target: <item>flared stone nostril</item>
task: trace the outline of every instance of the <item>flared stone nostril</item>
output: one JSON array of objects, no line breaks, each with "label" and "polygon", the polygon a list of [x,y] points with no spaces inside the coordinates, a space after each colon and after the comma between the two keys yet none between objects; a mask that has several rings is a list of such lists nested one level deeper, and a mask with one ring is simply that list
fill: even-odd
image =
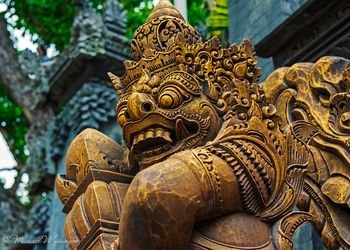
[{"label": "flared stone nostril", "polygon": [[148,112],[152,111],[152,104],[150,102],[146,102],[142,104],[142,109],[144,112]]},{"label": "flared stone nostril", "polygon": [[154,110],[155,105],[151,97],[148,95],[144,93],[133,93],[129,98],[127,106],[127,112],[130,118],[130,120],[135,121],[140,119],[150,112]]},{"label": "flared stone nostril", "polygon": [[130,119],[130,116],[128,111],[126,110],[124,114],[127,119]]}]

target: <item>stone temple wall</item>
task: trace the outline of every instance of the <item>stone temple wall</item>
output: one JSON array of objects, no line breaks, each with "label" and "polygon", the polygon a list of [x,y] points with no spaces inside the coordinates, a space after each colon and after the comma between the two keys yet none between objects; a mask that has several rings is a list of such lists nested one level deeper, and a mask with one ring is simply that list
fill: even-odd
[{"label": "stone temple wall", "polygon": [[[259,43],[262,40],[268,35],[279,25],[291,15],[308,0],[229,0],[229,16],[230,20],[229,31],[229,43],[240,43],[243,39],[248,38],[255,44]],[[273,69],[273,63],[271,58],[259,58],[259,64],[263,71],[263,80]]]}]

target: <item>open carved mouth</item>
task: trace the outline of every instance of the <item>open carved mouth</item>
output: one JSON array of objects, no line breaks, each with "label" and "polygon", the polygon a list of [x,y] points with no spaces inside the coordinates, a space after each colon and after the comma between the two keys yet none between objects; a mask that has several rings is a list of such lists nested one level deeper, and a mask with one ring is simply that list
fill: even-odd
[{"label": "open carved mouth", "polygon": [[168,119],[156,114],[154,114],[136,123],[128,124],[124,127],[124,131],[125,139],[130,148],[131,153],[137,162],[142,165],[148,165],[153,164],[178,151],[182,148],[184,142],[191,138],[195,137],[200,131],[200,124],[194,120],[189,120],[182,118],[173,119]]},{"label": "open carved mouth", "polygon": [[144,157],[150,157],[158,155],[170,149],[172,145],[173,141],[171,138],[171,133],[163,128],[149,128],[145,131],[141,131],[133,137],[132,152],[138,155],[140,154]]}]

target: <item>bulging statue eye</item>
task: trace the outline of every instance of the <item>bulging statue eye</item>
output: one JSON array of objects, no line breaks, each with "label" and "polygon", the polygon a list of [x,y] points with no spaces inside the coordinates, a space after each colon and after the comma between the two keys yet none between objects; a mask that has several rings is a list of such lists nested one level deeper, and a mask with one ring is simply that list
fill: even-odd
[{"label": "bulging statue eye", "polygon": [[168,87],[163,90],[158,97],[158,102],[160,107],[163,108],[168,108],[173,109],[178,107],[183,103],[184,99],[184,98],[181,92],[175,88],[171,87]]}]

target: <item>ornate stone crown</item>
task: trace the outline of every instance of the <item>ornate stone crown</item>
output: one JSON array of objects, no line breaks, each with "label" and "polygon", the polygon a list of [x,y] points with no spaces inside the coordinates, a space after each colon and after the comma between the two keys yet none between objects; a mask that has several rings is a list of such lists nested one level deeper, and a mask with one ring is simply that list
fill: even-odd
[{"label": "ornate stone crown", "polygon": [[125,74],[120,78],[110,73],[111,80],[119,95],[130,92],[130,88],[136,84],[142,76],[146,74],[150,77],[156,74],[162,81],[169,73],[180,70],[184,71],[193,76],[202,84],[207,84],[208,94],[209,98],[215,102],[222,98],[225,92],[232,92],[232,89],[237,89],[236,84],[238,80],[247,81],[250,83],[257,82],[261,74],[261,70],[255,66],[257,62],[254,49],[250,41],[244,40],[241,45],[234,44],[228,49],[222,48],[219,40],[215,37],[204,43],[201,40],[200,36],[193,27],[186,23],[181,15],[168,0],[161,0],[150,15],[144,25],[140,26],[135,33],[131,42],[131,47],[136,61],[127,61],[124,63],[126,68]]},{"label": "ornate stone crown", "polygon": [[191,25],[187,24],[182,16],[168,0],[161,0],[147,19],[145,24],[141,25],[136,31],[131,42],[131,48],[135,58],[138,60],[143,57],[147,57],[151,50],[153,50],[161,52],[168,51],[170,47],[176,44],[178,35],[182,34],[187,45],[188,44],[195,44],[202,41],[199,34]]}]

